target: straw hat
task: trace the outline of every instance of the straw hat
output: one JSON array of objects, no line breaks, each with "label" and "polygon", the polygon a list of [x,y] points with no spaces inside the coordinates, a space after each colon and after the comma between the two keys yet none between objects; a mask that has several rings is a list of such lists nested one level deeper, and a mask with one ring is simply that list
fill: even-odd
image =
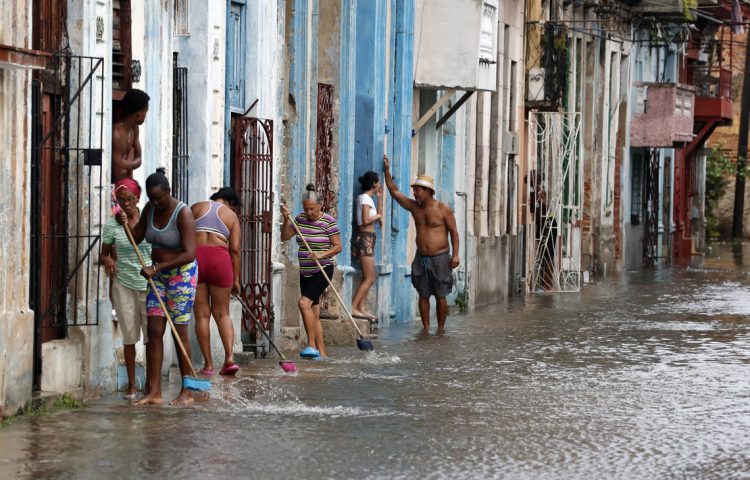
[{"label": "straw hat", "polygon": [[423,187],[432,190],[433,194],[436,192],[434,184],[434,181],[433,177],[426,175],[418,175],[411,183],[411,187],[418,186]]}]

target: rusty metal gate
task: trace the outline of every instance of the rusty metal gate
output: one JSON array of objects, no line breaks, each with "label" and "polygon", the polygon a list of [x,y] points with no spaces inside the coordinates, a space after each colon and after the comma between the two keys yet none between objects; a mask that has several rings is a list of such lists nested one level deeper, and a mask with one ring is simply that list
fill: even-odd
[{"label": "rusty metal gate", "polygon": [[316,134],[316,184],[321,200],[323,211],[335,215],[336,195],[332,183],[333,177],[332,166],[333,126],[334,122],[333,107],[333,85],[318,83],[317,129]]},{"label": "rusty metal gate", "polygon": [[[273,183],[273,120],[236,116],[232,118],[233,126],[233,153],[232,163],[233,167],[232,184],[240,197],[241,203],[239,215],[242,236],[240,281],[242,289],[241,295],[265,330],[273,332],[272,276],[271,253],[272,239]],[[264,355],[268,348],[264,343],[260,343],[252,318],[243,311],[243,331],[250,335],[243,335],[243,343],[247,349],[254,350],[256,354]]]},{"label": "rusty metal gate", "polygon": [[[333,85],[318,82],[317,111],[316,146],[315,163],[315,180],[323,211],[336,217],[336,194],[332,185],[334,175],[332,170],[333,164],[332,154],[333,148],[333,126],[334,122],[333,107]],[[336,318],[329,312],[330,300],[330,295],[327,289],[319,300],[321,308],[321,318]]]}]

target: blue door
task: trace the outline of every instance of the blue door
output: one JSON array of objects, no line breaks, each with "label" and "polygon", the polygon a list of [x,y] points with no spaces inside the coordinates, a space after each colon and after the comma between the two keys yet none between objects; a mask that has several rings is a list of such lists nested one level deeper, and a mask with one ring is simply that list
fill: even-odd
[{"label": "blue door", "polygon": [[245,102],[245,91],[246,71],[245,67],[246,55],[246,41],[247,37],[246,24],[246,0],[227,0],[226,42],[226,60],[225,101],[225,165],[224,172],[225,186],[231,183],[231,152],[232,114],[243,114],[246,107]]}]

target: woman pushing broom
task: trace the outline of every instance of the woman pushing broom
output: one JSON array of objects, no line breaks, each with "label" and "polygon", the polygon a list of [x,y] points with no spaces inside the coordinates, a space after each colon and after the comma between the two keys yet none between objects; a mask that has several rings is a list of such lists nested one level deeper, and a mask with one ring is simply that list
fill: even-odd
[{"label": "woman pushing broom", "polygon": [[302,358],[315,359],[325,359],[326,353],[320,316],[319,299],[328,286],[328,279],[332,277],[334,270],[334,257],[342,251],[340,232],[335,218],[323,211],[319,195],[314,185],[308,184],[302,198],[303,211],[292,221],[288,208],[282,204],[281,209],[284,221],[281,231],[281,241],[290,240],[297,232],[297,240],[299,247],[298,259],[300,270],[300,283],[301,295],[298,302],[308,340],[308,346],[299,353]]},{"label": "woman pushing broom", "polygon": [[146,192],[149,200],[137,224],[131,229],[135,244],[139,244],[145,238],[152,246],[152,265],[143,267],[140,274],[153,281],[159,297],[150,289],[147,298],[148,332],[147,365],[150,388],[147,395],[135,404],[163,404],[161,385],[161,367],[163,359],[163,336],[165,332],[167,319],[161,305],[165,304],[182,344],[175,339],[176,346],[180,347],[182,355],[177,355],[183,380],[181,392],[170,404],[177,405],[187,405],[194,402],[190,391],[192,385],[190,375],[193,369],[190,361],[189,324],[196,292],[198,267],[195,260],[196,244],[195,221],[189,207],[171,196],[170,185],[161,167],[146,179]]}]

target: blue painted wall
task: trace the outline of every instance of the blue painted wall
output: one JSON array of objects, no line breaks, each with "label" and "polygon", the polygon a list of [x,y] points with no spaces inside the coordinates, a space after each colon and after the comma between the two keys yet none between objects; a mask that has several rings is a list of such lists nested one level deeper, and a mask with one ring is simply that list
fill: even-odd
[{"label": "blue painted wall", "polygon": [[[299,203],[306,183],[306,166],[308,147],[307,131],[310,118],[316,118],[316,111],[308,111],[307,102],[312,90],[317,87],[317,79],[310,76],[316,73],[317,54],[310,55],[313,63],[308,71],[308,50],[313,47],[308,43],[308,0],[291,0],[295,2],[292,22],[293,28],[293,38],[290,46],[291,54],[291,59],[289,71],[289,93],[295,100],[295,117],[290,132],[286,177],[283,182],[289,189],[291,198],[285,198],[291,210],[296,211],[300,210]],[[312,37],[316,36],[314,31]]]},{"label": "blue painted wall", "polygon": [[[357,179],[366,171],[382,172],[383,136],[385,117],[385,58],[386,42],[385,33],[386,19],[385,10],[387,0],[367,0],[357,2],[356,19],[356,38],[355,43],[356,53],[355,70],[356,88],[354,101],[356,114],[355,121],[355,139],[353,147],[352,175],[347,178],[342,176],[342,187],[345,182],[353,194],[342,208],[353,212],[354,200],[362,191]],[[390,278],[380,276],[376,286],[378,301],[376,310],[380,316],[380,322],[385,323],[389,316],[390,308],[389,295],[385,295]],[[376,251],[376,270],[382,272],[389,270],[384,267],[382,241],[386,238],[385,229],[380,229]],[[352,230],[354,230],[353,217],[348,220]],[[360,268],[355,261],[354,267]]]},{"label": "blue painted wall", "polygon": [[376,25],[383,20],[377,17],[378,5],[383,3],[383,0],[358,1],[356,17],[356,91],[355,108],[356,112],[355,125],[356,132],[354,150],[354,176],[352,180],[355,196],[360,193],[359,184],[355,181],[362,173],[375,167],[375,125],[382,119],[376,119],[376,103],[382,103],[384,92],[378,90],[378,82],[376,77],[381,76],[384,65],[378,62],[376,58],[376,50],[382,50],[383,45],[381,39],[377,35]]},{"label": "blue painted wall", "polygon": [[[386,123],[389,129],[387,150],[392,164],[392,172],[401,190],[408,193],[411,168],[411,131],[413,84],[413,50],[414,0],[371,0],[356,2],[356,65],[355,134],[353,168],[351,179],[352,196],[348,204],[340,207],[352,209],[352,199],[362,192],[356,178],[368,170],[382,173],[382,156],[385,150]],[[385,249],[377,248],[376,261],[378,272],[378,307],[382,323],[413,321],[416,304],[409,276],[411,259],[407,258],[408,213],[388,200],[385,206],[386,222],[377,241],[385,243]],[[390,26],[387,13],[389,6],[391,11]],[[385,57],[390,52],[390,58]]]}]

